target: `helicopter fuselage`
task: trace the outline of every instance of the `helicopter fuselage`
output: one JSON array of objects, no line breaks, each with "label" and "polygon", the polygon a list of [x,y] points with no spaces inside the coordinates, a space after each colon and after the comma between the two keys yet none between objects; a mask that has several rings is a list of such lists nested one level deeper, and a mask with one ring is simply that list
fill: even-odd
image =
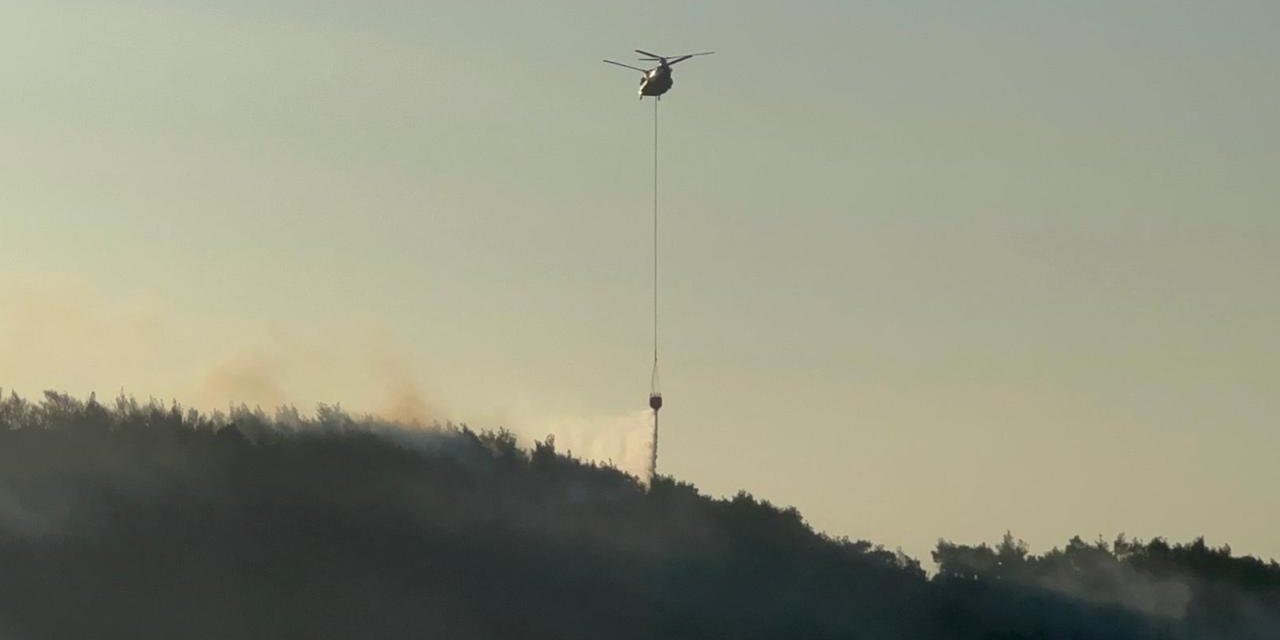
[{"label": "helicopter fuselage", "polygon": [[640,83],[639,92],[640,97],[649,96],[657,97],[668,91],[673,85],[672,75],[670,66],[661,65],[646,72]]},{"label": "helicopter fuselage", "polygon": [[675,64],[697,56],[709,55],[714,52],[705,52],[685,54],[679,56],[667,57],[636,49],[635,52],[644,56],[638,60],[659,63],[656,67],[648,69],[641,68],[633,65],[606,59],[602,62],[640,72],[642,76],[638,93],[641,99],[646,96],[658,98],[673,87],[672,71],[671,67]]}]

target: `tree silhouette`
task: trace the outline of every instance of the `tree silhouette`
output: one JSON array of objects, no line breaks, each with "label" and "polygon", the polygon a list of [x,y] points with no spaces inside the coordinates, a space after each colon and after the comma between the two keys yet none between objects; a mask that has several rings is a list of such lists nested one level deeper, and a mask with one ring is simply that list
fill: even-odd
[{"label": "tree silhouette", "polygon": [[745,492],[717,500],[674,478],[658,477],[648,486],[616,469],[562,455],[550,437],[525,450],[507,430],[475,431],[462,424],[412,430],[322,404],[310,418],[289,407],[272,414],[243,406],[211,415],[122,396],[106,405],[49,391],[38,403],[0,395],[0,637],[66,638],[638,638],[1280,638],[1280,566],[1196,541],[1172,545],[1161,539],[1089,543],[1074,537],[1064,547],[1035,556],[1008,531],[996,547],[940,542],[932,556],[939,570],[931,579],[916,560],[865,541],[834,539],[815,532],[794,508],[778,508]]}]

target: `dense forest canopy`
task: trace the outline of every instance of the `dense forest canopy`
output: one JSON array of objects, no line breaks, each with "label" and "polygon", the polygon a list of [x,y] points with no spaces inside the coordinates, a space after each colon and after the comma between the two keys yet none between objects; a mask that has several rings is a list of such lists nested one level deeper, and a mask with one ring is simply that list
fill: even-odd
[{"label": "dense forest canopy", "polygon": [[779,508],[743,492],[725,500],[704,496],[689,484],[660,476],[651,487],[615,469],[563,455],[550,438],[525,449],[505,430],[479,432],[455,424],[415,430],[321,405],[312,417],[287,408],[272,416],[245,407],[214,415],[121,396],[108,405],[49,392],[37,403],[10,394],[0,400],[0,639],[51,638],[907,638],[1272,639],[1280,637],[1280,565],[1193,541],[1080,540],[1037,556],[1009,533],[996,546],[938,543],[932,575],[915,559],[867,542],[832,538],[812,530],[795,509]]}]

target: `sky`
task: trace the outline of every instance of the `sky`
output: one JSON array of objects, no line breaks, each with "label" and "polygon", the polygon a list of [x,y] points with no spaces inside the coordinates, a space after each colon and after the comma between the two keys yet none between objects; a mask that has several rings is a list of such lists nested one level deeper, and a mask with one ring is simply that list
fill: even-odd
[{"label": "sky", "polygon": [[884,544],[925,560],[936,540],[996,541],[1007,529],[1041,551],[1072,537],[1197,537],[1266,558],[1280,558],[1280,170],[1280,5],[1268,2],[805,2],[607,3],[62,1],[8,0],[0,14],[0,387],[33,397],[46,388],[105,399],[123,393],[206,409],[327,403],[406,420],[510,427],[526,442],[554,433],[559,447],[640,472],[645,456],[651,345],[652,103],[636,99],[637,74],[599,61],[634,62],[633,50],[717,53],[680,64],[660,108],[662,429],[659,468],[714,495],[751,494],[799,509],[819,531]]}]

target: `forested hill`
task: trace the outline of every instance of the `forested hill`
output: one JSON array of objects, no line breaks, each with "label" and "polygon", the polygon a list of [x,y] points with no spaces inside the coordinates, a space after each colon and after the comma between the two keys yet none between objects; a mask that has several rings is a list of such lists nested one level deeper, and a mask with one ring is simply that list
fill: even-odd
[{"label": "forested hill", "polygon": [[549,440],[522,450],[507,431],[476,433],[466,428],[404,429],[321,406],[313,418],[286,411],[272,417],[247,409],[214,416],[121,398],[108,406],[49,392],[40,403],[9,396],[0,401],[0,638],[294,638],[609,639],[778,638],[935,639],[1280,638],[1280,566],[1193,542],[1080,542],[1036,556],[1010,536],[994,547],[938,544],[936,574],[928,576],[918,561],[865,542],[830,539],[811,530],[795,510],[778,508],[743,493],[724,501],[703,496],[691,485],[660,477],[649,490],[631,476],[560,454]]}]

